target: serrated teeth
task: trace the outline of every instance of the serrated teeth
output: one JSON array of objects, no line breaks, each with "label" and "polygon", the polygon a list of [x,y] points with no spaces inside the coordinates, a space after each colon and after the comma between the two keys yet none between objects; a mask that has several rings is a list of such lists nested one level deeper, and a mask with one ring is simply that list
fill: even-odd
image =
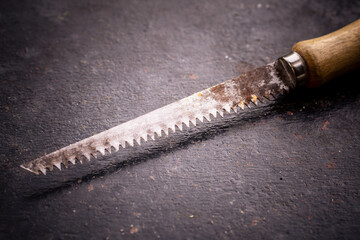
[{"label": "serrated teeth", "polygon": [[126,142],[127,141],[124,140],[120,141],[120,146],[123,148],[127,147],[126,146]]},{"label": "serrated teeth", "polygon": [[204,115],[203,118],[207,120],[209,123],[211,121],[210,114],[206,114],[208,115]]},{"label": "serrated teeth", "polygon": [[46,168],[44,166],[40,165],[39,164],[39,169],[45,176],[46,174]]},{"label": "serrated teeth", "polygon": [[105,148],[98,148],[97,151],[101,153],[102,156],[106,155],[105,154]]},{"label": "serrated teeth", "polygon": [[91,159],[91,154],[89,153],[85,153],[83,154],[88,161],[92,160]]},{"label": "serrated teeth", "polygon": [[[75,158],[76,157],[71,156],[73,157],[71,157],[66,161],[65,161],[64,165],[66,169],[68,165],[68,162],[71,162],[74,166],[76,161]],[[82,165],[82,159],[81,159],[79,161]]]},{"label": "serrated teeth", "polygon": [[209,120],[210,118],[210,114],[215,118],[216,118],[217,114],[217,110],[215,109],[213,110],[211,110],[209,115]]},{"label": "serrated teeth", "polygon": [[154,141],[155,140],[155,136],[156,135],[152,134],[148,136]]},{"label": "serrated teeth", "polygon": [[259,96],[258,99],[262,104],[264,102],[264,98],[261,96]]},{"label": "serrated teeth", "polygon": [[257,96],[253,94],[251,96],[251,100],[256,106],[257,104]]},{"label": "serrated teeth", "polygon": [[[78,161],[82,163],[83,162],[83,158],[82,155],[79,155],[75,157]],[[74,160],[74,162],[75,162],[75,161]]]},{"label": "serrated teeth", "polygon": [[242,101],[237,105],[243,110],[245,109],[245,103],[244,105],[245,101],[244,100]]},{"label": "serrated teeth", "polygon": [[54,163],[54,166],[57,167],[61,172],[61,162],[56,162],[58,163]]},{"label": "serrated teeth", "polygon": [[140,147],[141,143],[141,137],[137,137],[139,138],[134,139],[135,143],[137,143]]},{"label": "serrated teeth", "polygon": [[271,96],[269,92],[268,92],[266,93],[265,93],[264,97],[269,100],[271,100]]},{"label": "serrated teeth", "polygon": [[[289,90],[289,86],[279,78],[275,62],[260,68],[262,73],[260,78],[257,70],[230,80],[209,88],[146,114],[119,125],[103,132],[99,133],[27,163],[22,165],[23,168],[37,174],[41,173],[46,174],[47,169],[51,171],[55,167],[61,170],[63,164],[66,169],[70,163],[74,164],[78,160],[81,164],[84,158],[91,160],[91,156],[97,159],[97,152],[104,156],[106,152],[110,153],[129,146],[142,145],[150,139],[156,140],[156,135],[160,138],[178,130],[183,131],[185,126],[189,128],[205,121],[211,121],[219,116],[224,117],[225,113],[229,114],[240,111],[239,109],[245,110],[245,105],[249,108],[262,102],[266,98],[271,101],[275,99]],[[248,95],[250,89],[253,91]]]},{"label": "serrated teeth", "polygon": [[224,107],[225,111],[228,113],[232,112],[231,111],[231,106],[228,105]]},{"label": "serrated teeth", "polygon": [[182,122],[179,122],[175,124],[176,128],[177,126],[180,131],[184,130],[183,129]]},{"label": "serrated teeth", "polygon": [[117,152],[118,151],[120,146],[119,147],[119,143],[115,143],[117,144],[111,144],[111,147],[114,148],[114,152]]},{"label": "serrated teeth", "polygon": [[183,124],[184,122],[185,126],[187,126],[189,129],[190,125],[190,121],[184,121]]},{"label": "serrated teeth", "polygon": [[157,134],[158,137],[161,137],[162,135],[161,131],[163,131],[161,129],[157,129],[157,131],[156,129],[154,133]]},{"label": "serrated teeth", "polygon": [[132,139],[128,141],[126,141],[132,148],[134,145],[134,140]]}]

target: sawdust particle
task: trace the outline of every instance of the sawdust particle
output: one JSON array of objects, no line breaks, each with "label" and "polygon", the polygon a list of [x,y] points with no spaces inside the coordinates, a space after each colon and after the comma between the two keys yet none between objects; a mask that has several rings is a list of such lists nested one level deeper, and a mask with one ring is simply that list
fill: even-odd
[{"label": "sawdust particle", "polygon": [[139,218],[142,214],[137,212],[133,212],[134,215]]},{"label": "sawdust particle", "polygon": [[71,210],[74,212],[72,213],[76,213],[76,210],[75,209]]},{"label": "sawdust particle", "polygon": [[191,218],[191,219],[195,217],[192,213],[190,216],[189,214],[189,218]]},{"label": "sawdust particle", "polygon": [[155,181],[155,177],[153,176],[149,176],[149,178],[153,180],[154,181]]},{"label": "sawdust particle", "polygon": [[77,182],[78,183],[80,184],[82,181],[82,179],[78,179]]},{"label": "sawdust particle", "polygon": [[192,74],[188,76],[190,77],[188,78],[193,79],[197,79],[197,76],[193,74]]},{"label": "sawdust particle", "polygon": [[259,220],[255,218],[252,220],[251,226],[256,226],[258,224]]},{"label": "sawdust particle", "polygon": [[328,130],[327,126],[329,126],[327,125],[331,123],[329,121],[325,121],[325,122],[322,127],[322,130]]},{"label": "sawdust particle", "polygon": [[133,234],[138,232],[138,228],[136,226],[132,226],[130,229],[130,234]]},{"label": "sawdust particle", "polygon": [[289,111],[287,111],[287,114],[291,116],[293,116],[293,112]]},{"label": "sawdust particle", "polygon": [[92,184],[91,183],[88,187],[88,192],[90,192],[94,190],[94,188]]}]

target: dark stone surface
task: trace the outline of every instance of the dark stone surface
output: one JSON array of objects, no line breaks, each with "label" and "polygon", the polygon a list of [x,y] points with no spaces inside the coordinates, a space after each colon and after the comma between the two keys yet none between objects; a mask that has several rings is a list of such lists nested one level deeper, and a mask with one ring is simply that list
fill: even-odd
[{"label": "dark stone surface", "polygon": [[0,215],[0,239],[136,239],[248,239],[357,239],[360,233],[360,112],[359,71],[344,76],[319,89],[298,89],[272,109],[263,109],[245,118],[233,116],[183,133],[177,133],[167,139],[119,152],[95,161],[44,176],[36,176],[19,168],[20,164],[84,138],[244,72],[256,66],[261,66],[288,52],[295,42],[325,34],[353,21],[360,15],[359,1],[196,1],[98,1],[54,1],[34,0],[30,1],[1,1],[0,6]]}]

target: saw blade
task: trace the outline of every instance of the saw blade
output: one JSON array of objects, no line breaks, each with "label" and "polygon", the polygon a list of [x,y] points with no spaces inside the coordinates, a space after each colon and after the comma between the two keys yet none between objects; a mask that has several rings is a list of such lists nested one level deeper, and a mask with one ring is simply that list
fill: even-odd
[{"label": "saw blade", "polygon": [[294,87],[294,82],[278,59],[276,61],[204,90],[141,116],[100,133],[65,147],[29,162],[22,164],[21,167],[38,175],[40,171],[45,175],[47,170],[51,171],[56,167],[60,170],[64,167],[68,167],[69,163],[75,164],[77,162],[82,163],[83,159],[89,160],[97,157],[97,152],[104,156],[106,151],[109,153],[118,151],[121,148],[132,146],[136,143],[141,145],[141,139],[146,142],[150,139],[154,140],[156,135],[161,138],[162,132],[167,136],[170,130],[173,132],[183,130],[183,124],[188,127],[192,124],[195,125],[198,119],[201,123],[205,119],[211,122],[211,114],[215,119],[218,113],[222,118],[225,112],[230,113],[231,111],[244,110],[251,102],[257,105],[258,101],[263,102],[265,98],[270,100]]}]

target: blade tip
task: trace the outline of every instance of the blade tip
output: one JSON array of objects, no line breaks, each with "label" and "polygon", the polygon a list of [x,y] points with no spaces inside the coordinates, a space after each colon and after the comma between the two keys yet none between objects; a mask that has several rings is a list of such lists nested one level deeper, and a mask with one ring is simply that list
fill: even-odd
[{"label": "blade tip", "polygon": [[37,175],[39,175],[39,172],[37,171],[35,171],[27,167],[22,164],[19,166],[24,169]]}]

